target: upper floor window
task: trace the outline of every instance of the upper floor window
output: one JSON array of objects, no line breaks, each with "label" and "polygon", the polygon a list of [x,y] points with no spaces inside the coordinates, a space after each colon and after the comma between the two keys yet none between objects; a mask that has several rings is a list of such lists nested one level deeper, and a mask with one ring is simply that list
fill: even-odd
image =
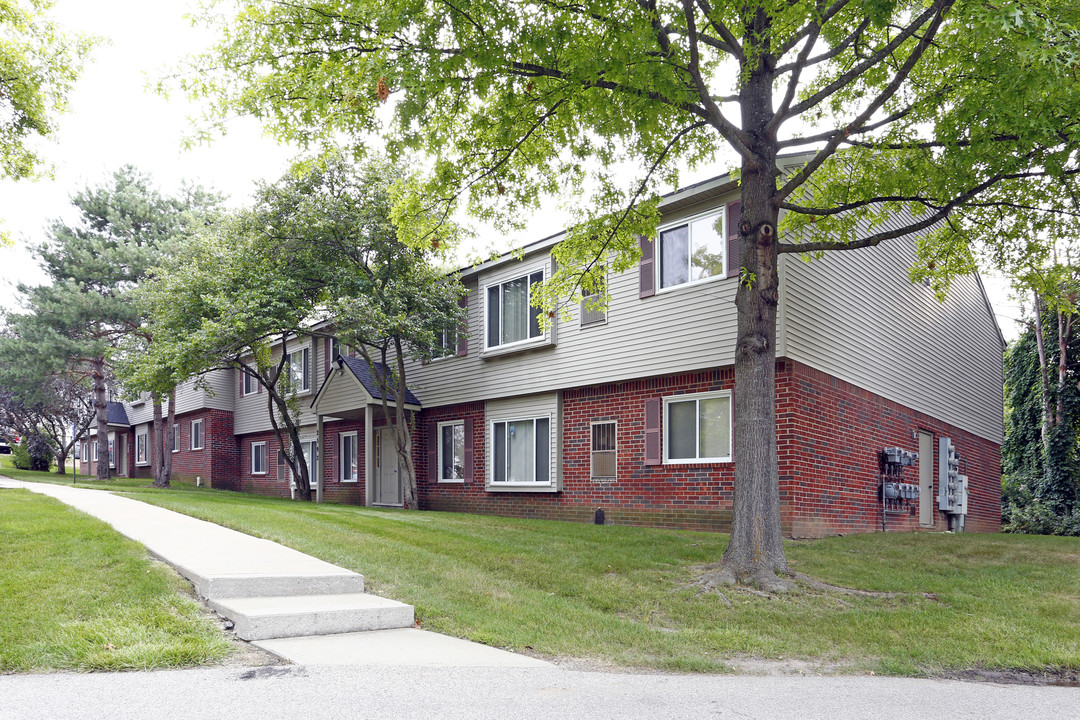
[{"label": "upper floor window", "polygon": [[722,224],[723,212],[702,216],[680,225],[661,230],[659,234],[659,288],[666,288],[726,274],[725,264],[726,246]]},{"label": "upper floor window", "polygon": [[257,393],[257,382],[254,375],[243,369],[241,370],[242,376],[242,395],[246,396]]},{"label": "upper floor window", "polygon": [[288,361],[291,390],[295,392],[305,392],[310,390],[310,351],[309,347],[304,347],[292,351],[288,353]]},{"label": "upper floor window", "polygon": [[540,270],[500,284],[488,286],[487,291],[486,319],[487,327],[486,335],[488,348],[526,341],[543,336],[540,326],[540,310],[531,306],[530,301],[532,289],[544,280],[544,272]]}]

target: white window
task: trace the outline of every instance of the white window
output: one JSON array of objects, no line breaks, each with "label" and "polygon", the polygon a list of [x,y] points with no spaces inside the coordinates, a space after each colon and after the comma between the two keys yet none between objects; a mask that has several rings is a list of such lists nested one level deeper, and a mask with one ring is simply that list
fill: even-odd
[{"label": "white window", "polygon": [[305,392],[310,390],[310,351],[309,347],[304,347],[292,351],[288,353],[288,360],[290,388],[293,392]]},{"label": "white window", "polygon": [[254,475],[267,474],[267,442],[253,442],[251,446],[251,473]]},{"label": "white window", "polygon": [[258,389],[257,382],[254,376],[244,369],[241,369],[242,379],[242,396],[245,396],[257,393]]},{"label": "white window", "polygon": [[179,452],[181,447],[180,442],[180,424],[173,424],[172,429],[172,452],[174,453]]},{"label": "white window", "polygon": [[204,421],[201,419],[191,420],[190,450],[198,450],[203,449],[204,444],[203,429],[203,425]]},{"label": "white window", "polygon": [[493,467],[492,482],[496,484],[550,484],[550,419],[546,417],[492,422]]},{"label": "white window", "polygon": [[95,437],[92,441],[92,460],[96,462],[98,459],[98,445],[97,440]]},{"label": "white window", "polygon": [[442,357],[457,355],[457,334],[456,329],[450,329],[439,331],[436,338],[436,357]]},{"label": "white window", "polygon": [[617,426],[615,422],[605,422],[592,422],[591,429],[591,480],[601,482],[611,482],[616,480],[617,472],[616,442],[617,434]]},{"label": "white window", "polygon": [[449,422],[439,423],[438,427],[439,441],[439,482],[464,482],[465,426],[462,420]]},{"label": "white window", "polygon": [[337,355],[341,354],[342,349],[339,340],[335,337],[330,339],[329,344],[329,361],[333,363],[333,361]]},{"label": "white window", "polygon": [[304,456],[308,470],[309,481],[314,488],[317,484],[317,479],[319,464],[317,458],[318,449],[316,440],[305,440],[300,443]]},{"label": "white window", "polygon": [[[136,465],[145,465],[149,463],[148,454],[149,447],[148,440],[148,430],[145,428],[136,432]],[[110,454],[112,450],[112,446],[110,441]]]},{"label": "white window", "polygon": [[664,461],[668,463],[726,462],[731,461],[731,396],[729,391],[664,397]]},{"label": "white window", "polygon": [[659,234],[658,262],[659,288],[667,288],[726,274],[726,244],[723,225],[724,212],[697,217],[686,223],[661,230]]},{"label": "white window", "polygon": [[357,433],[352,431],[351,433],[343,433],[339,435],[340,440],[339,444],[340,450],[340,478],[342,482],[356,482],[358,478]]},{"label": "white window", "polygon": [[116,466],[115,437],[113,433],[108,433],[109,466],[111,468],[115,468]]},{"label": "white window", "polygon": [[537,271],[500,284],[488,286],[486,292],[486,335],[488,348],[523,342],[544,336],[540,328],[540,310],[529,305],[533,287],[544,281],[544,271]]}]

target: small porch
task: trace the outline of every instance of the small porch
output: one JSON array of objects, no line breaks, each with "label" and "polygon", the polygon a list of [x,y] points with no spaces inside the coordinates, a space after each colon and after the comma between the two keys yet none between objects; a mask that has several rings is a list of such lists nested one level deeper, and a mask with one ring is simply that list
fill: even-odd
[{"label": "small porch", "polygon": [[[314,487],[316,502],[322,502],[328,491],[327,479],[331,478],[334,485],[339,488],[354,482],[363,488],[364,505],[382,507],[403,507],[403,483],[392,423],[384,422],[382,410],[383,395],[376,375],[387,378],[389,371],[379,363],[373,369],[362,359],[337,355],[310,406],[316,418],[316,435],[320,445]],[[412,391],[406,390],[405,405],[406,412],[412,414],[420,412],[421,404]],[[388,409],[392,416],[396,409],[396,398],[388,391]]]}]

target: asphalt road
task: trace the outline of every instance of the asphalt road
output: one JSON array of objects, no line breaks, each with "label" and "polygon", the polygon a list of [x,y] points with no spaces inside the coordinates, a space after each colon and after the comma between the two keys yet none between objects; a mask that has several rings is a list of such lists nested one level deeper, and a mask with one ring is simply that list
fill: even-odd
[{"label": "asphalt road", "polygon": [[220,668],[174,671],[0,676],[0,720],[97,720],[213,718],[227,720],[286,718],[410,719],[455,718],[505,720],[523,719],[638,718],[648,720],[683,718],[899,719],[1040,718],[1059,720],[1080,719],[1080,689],[873,677],[783,677],[642,675],[573,671],[560,668],[442,668],[310,666],[271,666],[256,668]]}]

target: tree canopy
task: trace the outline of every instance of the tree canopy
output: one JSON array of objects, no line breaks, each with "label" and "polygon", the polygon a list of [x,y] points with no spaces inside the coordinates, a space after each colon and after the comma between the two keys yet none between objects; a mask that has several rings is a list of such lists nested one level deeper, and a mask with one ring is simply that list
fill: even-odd
[{"label": "tree canopy", "polygon": [[[310,499],[309,465],[300,437],[301,415],[316,390],[312,368],[309,388],[297,387],[284,346],[313,338],[335,337],[354,346],[370,364],[380,363],[391,370],[372,374],[388,383],[383,395],[398,397],[395,428],[402,433],[398,446],[407,448],[409,427],[403,414],[405,356],[432,357],[439,331],[457,324],[459,285],[435,264],[453,243],[447,227],[432,237],[430,222],[411,215],[406,170],[375,159],[358,168],[337,154],[299,162],[276,182],[260,186],[252,206],[220,219],[155,271],[154,277],[139,290],[155,334],[146,352],[136,358],[135,368],[154,373],[164,366],[172,369],[177,379],[195,378],[214,369],[235,368],[264,388],[269,417],[280,440],[300,497]],[[404,238],[424,237],[411,245]]]},{"label": "tree canopy", "polygon": [[[708,582],[734,582],[737,577],[782,590],[774,572],[788,572],[780,537],[774,386],[778,255],[866,247],[918,232],[916,277],[927,277],[944,293],[952,276],[972,271],[979,251],[996,260],[1031,251],[1051,223],[1067,234],[1077,226],[1080,7],[1062,0],[802,0],[592,0],[583,3],[407,0],[343,3],[246,1],[211,4],[237,8],[235,15],[205,14],[222,29],[221,40],[179,80],[190,93],[213,100],[212,124],[239,110],[260,117],[278,137],[314,143],[345,134],[361,144],[378,132],[393,150],[423,153],[433,164],[427,192],[448,213],[463,196],[474,214],[519,226],[546,194],[572,200],[578,221],[554,254],[560,269],[542,294],[548,306],[597,283],[606,266],[624,270],[639,258],[638,234],[653,235],[661,187],[677,185],[681,170],[714,163],[726,150],[735,153],[741,190],[739,320],[735,367],[735,491],[732,535],[722,568]],[[804,152],[793,171],[780,173],[779,158]],[[392,100],[389,121],[378,108]]]},{"label": "tree canopy", "polygon": [[56,116],[66,109],[68,96],[78,76],[80,63],[88,53],[93,43],[90,39],[63,31],[47,14],[52,6],[51,0],[0,0],[0,177],[19,179],[32,176],[43,161],[32,141],[52,135],[56,128]]}]

